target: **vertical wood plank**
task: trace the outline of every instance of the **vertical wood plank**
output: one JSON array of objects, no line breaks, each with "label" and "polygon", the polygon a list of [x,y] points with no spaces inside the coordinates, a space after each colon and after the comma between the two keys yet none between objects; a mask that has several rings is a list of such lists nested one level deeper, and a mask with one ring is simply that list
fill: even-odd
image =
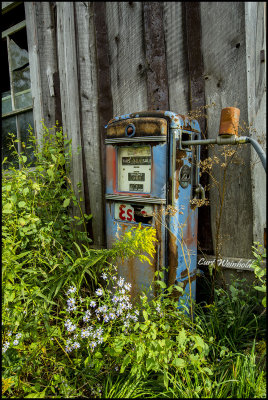
[{"label": "vertical wood plank", "polygon": [[93,4],[88,2],[74,2],[77,40],[77,54],[79,85],[80,111],[81,133],[83,147],[85,180],[84,182],[86,198],[88,194],[90,210],[92,214],[92,229],[94,245],[99,246],[104,246],[104,215],[103,182],[101,162],[102,158],[99,123],[99,118],[96,56]]},{"label": "vertical wood plank", "polygon": [[177,113],[184,115],[188,114],[189,110],[189,87],[188,70],[187,49],[185,37],[185,28],[184,30],[185,20],[181,2],[163,2],[163,13],[165,37],[166,52],[167,66],[168,82],[169,100],[170,110]]},{"label": "vertical wood plank", "polygon": [[[245,32],[245,2],[221,2],[213,3],[200,2],[202,33],[202,50],[204,66],[206,104],[215,103],[215,107],[207,109],[208,138],[214,138],[218,135],[221,111],[222,108],[232,106],[240,108],[240,125],[243,126],[243,122],[248,126],[247,95],[247,74]],[[241,164],[232,164],[228,170],[228,178],[225,195],[224,214],[220,231],[222,246],[222,256],[251,258],[251,246],[253,239],[252,226],[253,222],[252,207],[252,195],[250,161],[250,146],[242,145],[237,150],[237,154],[241,161]],[[212,230],[213,237],[215,237],[215,220],[216,212],[219,202],[216,188],[212,187],[210,191]],[[214,165],[214,176],[217,181],[221,181],[222,167]],[[212,150],[209,150],[209,155],[218,155],[223,151],[222,147],[213,146]]]},{"label": "vertical wood plank", "polygon": [[142,3],[136,2],[106,2],[106,16],[109,47],[109,54],[111,74],[111,88],[113,100],[113,108],[114,116],[148,109],[147,99],[146,74],[145,56],[143,42]]},{"label": "vertical wood plank", "polygon": [[168,87],[167,66],[165,46],[165,42],[163,20],[163,4],[158,2],[144,2],[143,5],[144,39],[145,44],[146,64],[147,90],[147,101],[149,110],[169,110],[169,98]]},{"label": "vertical wood plank", "polygon": [[[247,67],[248,120],[251,125],[251,134],[253,138],[259,142],[264,150],[266,150],[266,133],[267,129],[266,122],[266,65],[267,61],[266,44],[266,2],[245,2],[245,15]],[[266,218],[266,199],[267,195],[266,188],[266,174],[254,149],[251,146],[251,152],[250,156],[251,160],[252,186],[253,214],[253,236],[254,240],[264,244],[265,240]]]},{"label": "vertical wood plank", "polygon": [[[80,107],[78,82],[77,59],[77,50],[76,46],[77,40],[75,32],[74,11],[74,2],[57,2],[57,44],[58,54],[59,74],[61,99],[63,130],[67,135],[68,139],[72,139],[72,146],[71,179],[74,191],[79,200],[80,195],[84,196],[83,169],[81,147],[80,114],[79,105]],[[74,207],[73,214],[79,213],[77,207]],[[85,211],[84,203],[81,203],[82,210]]]},{"label": "vertical wood plank", "polygon": [[[99,156],[101,161],[102,181],[103,210],[104,226],[105,227],[105,195],[106,187],[105,189],[106,181],[106,148],[105,144],[106,126],[108,121],[113,118],[113,103],[111,89],[110,62],[109,64],[109,51],[108,36],[106,18],[106,2],[93,2],[93,9],[95,32],[96,54],[97,82],[98,94],[97,92],[98,102],[99,132],[100,145]],[[106,246],[106,234],[104,231],[104,243]]]},{"label": "vertical wood plank", "polygon": [[61,110],[58,106],[58,99],[57,95],[59,94],[58,73],[57,54],[55,33],[54,8],[53,3],[45,2],[24,2],[25,10],[29,58],[31,81],[31,87],[33,99],[33,108],[35,129],[39,143],[42,129],[41,120],[43,119],[45,123],[49,128],[55,125],[57,119],[61,125]]}]

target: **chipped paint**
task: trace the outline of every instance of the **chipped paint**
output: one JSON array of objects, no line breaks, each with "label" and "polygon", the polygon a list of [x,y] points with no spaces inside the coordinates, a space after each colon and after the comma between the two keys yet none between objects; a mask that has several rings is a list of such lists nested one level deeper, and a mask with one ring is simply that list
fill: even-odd
[{"label": "chipped paint", "polygon": [[[135,201],[144,205],[149,204],[149,199],[165,199],[165,205],[153,204],[153,218],[145,221],[142,226],[155,226],[158,241],[156,252],[152,265],[140,262],[137,257],[133,260],[124,262],[119,264],[120,274],[131,281],[133,288],[132,297],[138,296],[143,287],[148,289],[154,278],[154,274],[157,269],[168,264],[168,273],[165,279],[169,285],[179,282],[186,289],[186,298],[190,290],[195,298],[195,288],[191,284],[195,281],[197,260],[197,209],[191,209],[190,202],[193,191],[191,181],[186,188],[180,187],[180,170],[185,165],[191,167],[195,156],[192,150],[186,151],[179,149],[179,140],[184,130],[191,140],[199,130],[198,121],[190,120],[184,116],[168,111],[143,111],[143,112],[128,114],[113,118],[108,124],[107,138],[123,138],[121,143],[107,144],[107,159],[112,164],[107,166],[107,182],[106,193],[116,195],[115,201],[107,198],[106,213],[107,217],[106,221],[107,241],[109,248],[115,240],[118,226],[120,234],[136,225],[135,221],[129,222],[115,221],[114,203],[120,201],[120,195],[124,204],[128,202],[135,211]],[[151,193],[119,192],[117,185],[117,174],[118,164],[117,153],[120,146],[128,146],[135,147],[144,146],[143,137],[160,137],[165,135],[168,141],[160,141],[146,142],[151,148]],[[135,134],[138,140],[134,143],[124,142],[125,128],[132,123],[135,127]],[[172,205],[176,212],[166,216],[167,205]],[[198,183],[200,175],[196,174],[194,184]],[[191,173],[192,180],[195,173]]]},{"label": "chipped paint", "polygon": [[107,134],[107,138],[113,138],[124,137],[126,136],[125,131],[126,127],[132,123],[135,127],[135,137],[150,136],[162,136],[167,135],[167,122],[165,119],[157,118],[143,117],[145,118],[137,118],[139,119],[134,118],[126,119],[122,116],[122,120],[119,120],[117,124],[111,123],[113,124],[108,124]]},{"label": "chipped paint", "polygon": [[161,110],[157,111],[151,111],[143,111],[136,113],[127,114],[125,115],[117,116],[110,120],[106,126],[107,129],[113,123],[128,119],[137,118],[147,117],[162,118],[166,118],[169,123],[169,128],[176,128],[181,129],[188,130],[192,132],[200,132],[200,128],[197,120],[191,119],[185,116],[169,111],[165,111]]}]

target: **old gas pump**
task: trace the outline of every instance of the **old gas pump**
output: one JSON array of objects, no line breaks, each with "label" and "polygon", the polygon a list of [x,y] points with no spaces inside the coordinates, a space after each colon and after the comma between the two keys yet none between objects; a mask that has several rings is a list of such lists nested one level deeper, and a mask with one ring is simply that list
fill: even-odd
[{"label": "old gas pump", "polygon": [[142,227],[151,226],[155,228],[158,241],[156,245],[156,251],[153,264],[143,263],[137,258],[127,261],[123,264],[118,265],[119,275],[132,284],[131,296],[133,300],[142,290],[150,286],[154,278],[155,272],[163,266],[169,266],[165,279],[168,285],[176,283],[184,289],[186,298],[190,294],[194,299],[196,288],[195,284],[197,259],[197,209],[191,204],[192,200],[202,195],[203,191],[199,183],[198,163],[199,159],[199,147],[182,147],[182,142],[200,140],[200,129],[196,120],[192,120],[169,111],[153,111],[134,113],[120,116],[110,120],[107,126],[106,147],[106,221],[107,247],[111,247],[118,231],[121,233],[140,222]]},{"label": "old gas pump", "polygon": [[142,263],[136,258],[119,265],[119,274],[132,284],[131,294],[133,299],[144,289],[148,288],[153,281],[155,272],[162,266],[169,266],[165,279],[167,285],[178,284],[185,292],[185,301],[190,295],[194,300],[196,292],[195,286],[197,258],[197,209],[194,204],[197,198],[205,199],[204,189],[199,183],[198,163],[200,158],[200,145],[214,144],[221,145],[230,145],[251,143],[259,156],[266,172],[266,155],[257,141],[250,137],[238,137],[238,126],[240,110],[233,107],[228,107],[222,110],[219,133],[218,137],[214,139],[201,139],[199,126],[196,120],[192,120],[169,111],[157,111],[133,113],[116,117],[107,124],[106,153],[106,175],[107,179],[106,190],[106,222],[107,244],[110,248],[118,231],[122,232],[139,223],[144,227],[149,226],[155,227],[158,241],[153,265]]}]

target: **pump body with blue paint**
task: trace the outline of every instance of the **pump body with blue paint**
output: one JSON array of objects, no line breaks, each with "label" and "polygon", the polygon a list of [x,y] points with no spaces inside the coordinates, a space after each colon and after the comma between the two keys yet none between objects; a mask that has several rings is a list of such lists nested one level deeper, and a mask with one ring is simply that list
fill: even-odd
[{"label": "pump body with blue paint", "polygon": [[118,274],[131,284],[131,294],[132,300],[138,299],[142,291],[149,288],[154,280],[155,272],[161,270],[162,266],[167,266],[164,281],[169,286],[174,284],[182,289],[174,294],[180,300],[189,305],[189,298],[196,299],[197,243],[198,209],[196,202],[205,198],[205,192],[199,181],[200,145],[213,144],[221,145],[243,143],[252,143],[266,171],[266,156],[258,143],[251,138],[238,136],[239,109],[229,107],[222,110],[219,136],[215,139],[202,139],[199,125],[196,120],[168,111],[145,111],[118,116],[108,122],[106,140],[106,227],[107,247],[111,248],[118,236],[139,224],[143,227],[155,227],[157,241],[153,263],[141,262],[138,257],[118,263]]}]

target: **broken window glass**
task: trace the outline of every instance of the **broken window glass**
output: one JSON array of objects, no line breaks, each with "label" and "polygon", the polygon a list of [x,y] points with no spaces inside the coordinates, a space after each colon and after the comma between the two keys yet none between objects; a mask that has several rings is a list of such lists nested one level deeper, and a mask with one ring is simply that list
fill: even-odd
[{"label": "broken window glass", "polygon": [[[31,92],[30,73],[27,37],[25,24],[18,30],[14,29],[13,33],[9,32],[2,35],[3,39],[3,61],[2,59],[4,84],[2,88],[2,160],[7,156],[8,161],[13,163],[16,168],[20,167],[14,151],[27,155],[27,164],[34,162],[33,150],[30,146],[29,135],[29,123],[33,128],[33,113],[31,109],[33,105]],[[12,147],[12,141],[10,133],[14,133],[15,147]],[[18,111],[29,107],[30,109],[22,113]],[[4,164],[2,168],[7,168],[8,164]]]}]

